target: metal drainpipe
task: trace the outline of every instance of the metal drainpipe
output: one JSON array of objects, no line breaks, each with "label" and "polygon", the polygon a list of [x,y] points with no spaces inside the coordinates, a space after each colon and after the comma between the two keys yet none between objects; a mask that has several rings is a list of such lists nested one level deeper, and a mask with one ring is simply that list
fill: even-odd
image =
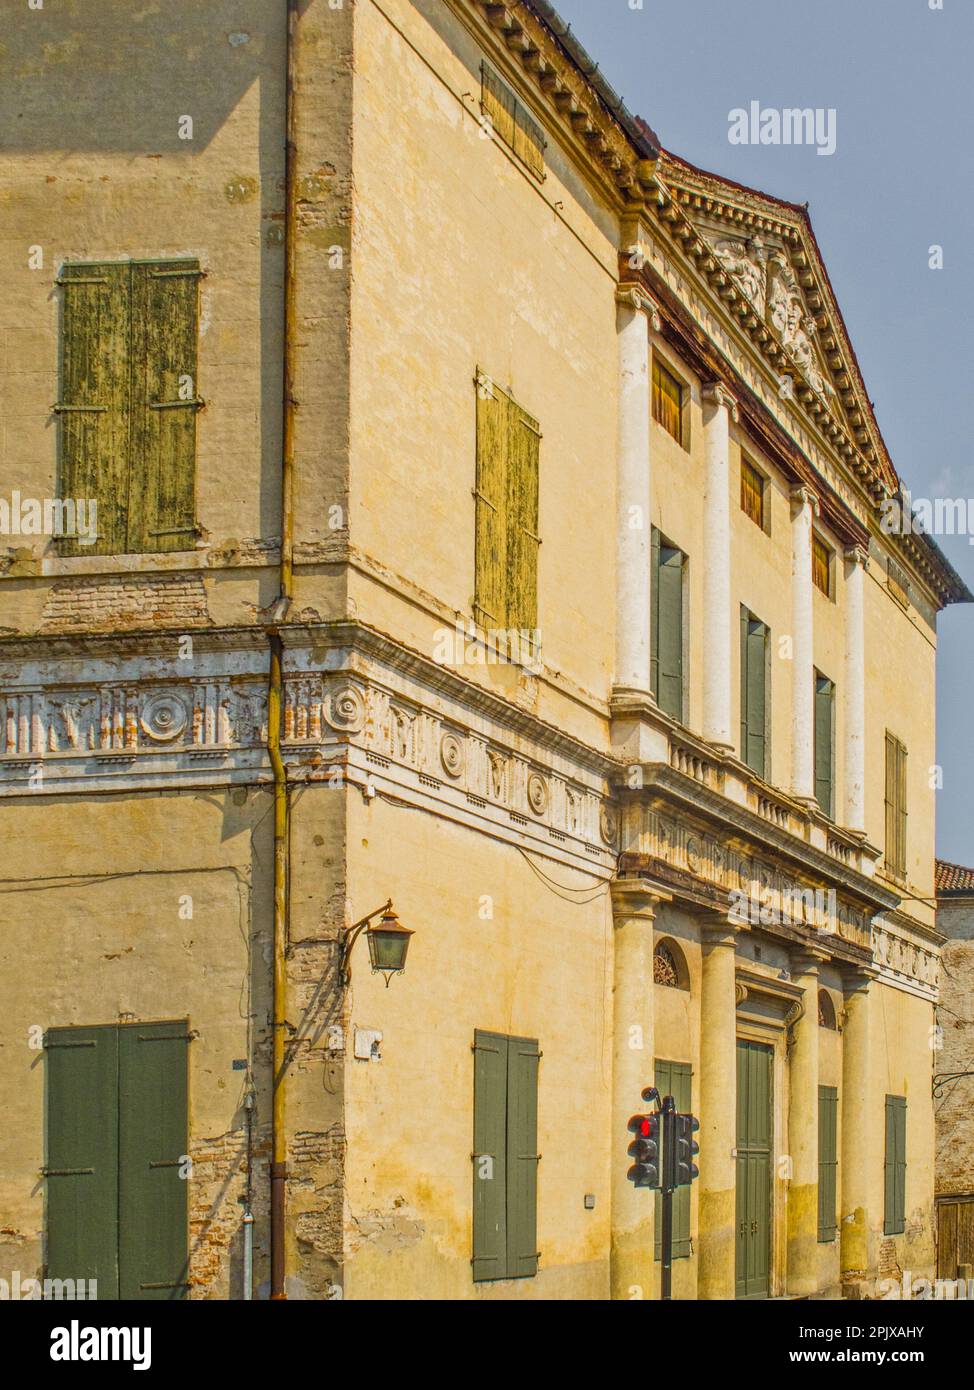
[{"label": "metal drainpipe", "polygon": [[296,194],[295,189],[295,79],[298,0],[287,0],[284,291],[281,502],[281,529],[279,597],[275,607],[275,624],[268,629],[270,652],[268,696],[268,751],[274,778],[273,1067],[272,1141],[270,1222],[271,1246],[271,1300],[285,1300],[285,1227],[287,1156],[285,1117],[286,1024],[286,953],[288,938],[289,878],[289,798],[286,768],[281,755],[281,720],[283,700],[283,646],[276,622],[285,617],[292,600],[293,572],[294,341],[296,284],[295,255]]},{"label": "metal drainpipe", "polygon": [[253,1235],[254,1219],[252,1209],[252,1132],[254,1101],[254,1093],[248,1078],[248,1087],[245,1098],[246,1124],[247,1168],[245,1200],[243,1220],[244,1242],[243,1299],[250,1302],[253,1297]]}]

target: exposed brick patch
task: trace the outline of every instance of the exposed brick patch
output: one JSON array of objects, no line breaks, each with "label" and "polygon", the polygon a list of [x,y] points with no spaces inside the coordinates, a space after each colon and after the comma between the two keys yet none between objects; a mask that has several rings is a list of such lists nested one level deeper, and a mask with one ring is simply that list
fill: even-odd
[{"label": "exposed brick patch", "polygon": [[197,627],[210,624],[203,581],[199,574],[187,575],[176,574],[149,577],[125,575],[66,580],[53,585],[46,601],[41,627],[42,632],[93,632],[126,628],[141,628],[158,624],[181,627]]},{"label": "exposed brick patch", "polygon": [[[238,1299],[242,1296],[243,1221],[244,1207],[241,1200],[246,1191],[246,1131],[242,1129],[216,1137],[197,1140],[190,1145],[193,1164],[190,1193],[190,1294],[191,1298]],[[267,1230],[268,1183],[266,1150],[269,1146],[269,1135],[255,1136],[251,1182],[255,1226],[255,1267],[259,1267],[258,1249],[264,1257],[262,1238]]]},{"label": "exposed brick patch", "polygon": [[892,1278],[898,1281],[902,1278],[902,1270],[897,1257],[896,1242],[891,1239],[886,1239],[881,1242],[879,1254],[879,1278]]}]

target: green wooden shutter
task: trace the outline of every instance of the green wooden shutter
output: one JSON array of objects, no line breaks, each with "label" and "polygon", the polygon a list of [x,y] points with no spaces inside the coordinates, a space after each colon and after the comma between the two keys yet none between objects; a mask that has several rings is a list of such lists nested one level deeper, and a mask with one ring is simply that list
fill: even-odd
[{"label": "green wooden shutter", "polygon": [[837,1172],[837,1089],[829,1086],[819,1086],[818,1145],[818,1241],[831,1242],[836,1236]]},{"label": "green wooden shutter", "polygon": [[130,268],[128,264],[92,263],[65,265],[57,279],[63,290],[60,345],[60,391],[56,410],[60,419],[59,499],[96,501],[98,538],[92,545],[82,545],[77,539],[65,538],[59,542],[63,554],[122,553],[126,548],[128,479],[130,462],[129,411]]},{"label": "green wooden shutter", "polygon": [[508,398],[485,377],[478,373],[477,382],[476,532],[475,551],[475,618],[483,628],[497,630],[507,627],[507,593],[508,571],[507,549],[508,461]]},{"label": "green wooden shutter", "polygon": [[121,1299],[181,1299],[187,1291],[188,1178],[179,1174],[187,1148],[188,1056],[189,1026],[187,1020],[163,1023],[126,1025],[119,1029],[119,1286]]},{"label": "green wooden shutter", "polygon": [[[679,1113],[692,1113],[692,1074],[690,1064],[656,1059],[654,1083],[662,1096],[673,1095]],[[691,1186],[677,1188],[673,1195],[672,1209],[673,1231],[673,1258],[688,1258],[691,1254],[690,1224]],[[658,1190],[655,1194],[654,1248],[655,1258],[661,1260],[661,1195]]]},{"label": "green wooden shutter", "polygon": [[507,1120],[508,1042],[507,1037],[477,1030],[475,1034],[474,1053],[473,1249],[473,1277],[475,1281],[506,1278],[508,1254],[507,1218]]},{"label": "green wooden shutter", "polygon": [[907,751],[903,743],[897,743],[897,754],[896,784],[897,792],[897,861],[900,875],[905,878],[907,873]]},{"label": "green wooden shutter", "polygon": [[132,461],[129,503],[129,549],[140,553],[191,549],[195,542],[196,413],[201,403],[197,381],[198,311],[200,267],[197,261],[135,263],[132,268]]},{"label": "green wooden shutter", "polygon": [[885,774],[886,864],[890,872],[899,877],[905,876],[907,855],[907,749],[895,736],[887,732],[885,742]]},{"label": "green wooden shutter", "polygon": [[814,750],[815,772],[815,797],[822,811],[831,818],[834,813],[834,684],[829,680],[816,674],[814,678]]},{"label": "green wooden shutter", "polygon": [[654,690],[660,709],[679,720],[683,719],[683,570],[684,556],[681,551],[662,542],[656,532],[657,544],[653,554],[654,559],[652,616],[654,629],[653,644],[656,658]]},{"label": "green wooden shutter", "polygon": [[766,626],[746,612],[742,612],[741,667],[741,758],[748,766],[762,777],[766,776],[766,650],[768,630]]},{"label": "green wooden shutter", "polygon": [[537,1215],[537,1188],[538,1176],[537,1125],[539,1050],[537,1039],[509,1038],[507,1077],[507,1276],[514,1278],[535,1276],[538,1266]]},{"label": "green wooden shutter", "polygon": [[887,1095],[885,1101],[884,1234],[901,1234],[905,1228],[906,1138],[906,1101],[904,1097]]},{"label": "green wooden shutter", "polygon": [[894,1164],[894,1220],[899,1231],[905,1230],[906,1182],[906,1123],[907,1103],[905,1097],[894,1097],[894,1118],[895,1155]]},{"label": "green wooden shutter", "polygon": [[651,527],[651,652],[651,690],[655,699],[659,702],[659,622],[658,603],[660,556],[661,542],[660,533],[656,527]]},{"label": "green wooden shutter", "polygon": [[46,1276],[52,1279],[97,1280],[97,1298],[118,1298],[117,1227],[117,1029],[112,1026],[49,1029],[45,1038],[47,1098],[46,1228],[47,1242]]},{"label": "green wooden shutter", "polygon": [[508,498],[507,579],[508,609],[506,626],[526,634],[533,634],[537,627],[537,582],[540,538],[538,534],[540,433],[538,423],[513,401],[508,400]]}]

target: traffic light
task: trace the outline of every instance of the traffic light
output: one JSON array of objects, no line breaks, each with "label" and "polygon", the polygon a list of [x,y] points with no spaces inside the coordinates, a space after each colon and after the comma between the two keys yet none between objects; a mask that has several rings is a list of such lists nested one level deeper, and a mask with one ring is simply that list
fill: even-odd
[{"label": "traffic light", "polygon": [[699,1129],[699,1120],[691,1114],[678,1114],[674,1115],[675,1125],[675,1146],[674,1187],[689,1186],[698,1175],[698,1167],[691,1161],[699,1151],[699,1146],[691,1136]]},{"label": "traffic light", "polygon": [[660,1133],[658,1114],[635,1114],[630,1119],[626,1129],[635,1136],[626,1151],[635,1161],[626,1174],[636,1187],[658,1188],[660,1184],[659,1165],[659,1143]]}]

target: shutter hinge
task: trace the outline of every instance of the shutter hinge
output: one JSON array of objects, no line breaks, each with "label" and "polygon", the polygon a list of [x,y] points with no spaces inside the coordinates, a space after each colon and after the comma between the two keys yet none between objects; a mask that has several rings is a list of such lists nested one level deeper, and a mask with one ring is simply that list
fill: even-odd
[{"label": "shutter hinge", "polygon": [[91,1168],[79,1168],[57,1169],[51,1168],[44,1166],[39,1170],[44,1177],[86,1175],[93,1175],[95,1169]]},{"label": "shutter hinge", "polygon": [[67,403],[57,402],[50,408],[54,414],[69,413],[106,413],[110,407],[103,405],[69,404]]},{"label": "shutter hinge", "polygon": [[498,508],[488,497],[475,487],[471,489],[472,495],[481,500],[492,509],[495,513],[498,512]]},{"label": "shutter hinge", "polygon": [[195,397],[190,399],[182,400],[155,402],[149,402],[149,408],[155,410],[160,410],[184,407],[190,407],[196,409],[202,408],[206,403],[203,398]]}]

